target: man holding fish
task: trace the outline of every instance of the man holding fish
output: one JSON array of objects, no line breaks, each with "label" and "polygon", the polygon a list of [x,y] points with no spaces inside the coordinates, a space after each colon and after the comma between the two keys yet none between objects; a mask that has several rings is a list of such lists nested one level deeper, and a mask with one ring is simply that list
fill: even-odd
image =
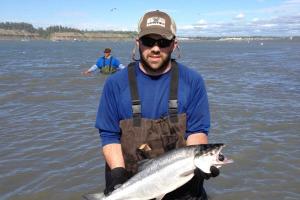
[{"label": "man holding fish", "polygon": [[[121,184],[125,182],[139,171],[143,161],[161,156],[167,152],[181,147],[208,143],[208,134],[210,126],[210,116],[208,100],[204,82],[200,74],[171,58],[171,54],[178,49],[178,42],[176,36],[176,24],[168,14],[157,10],[146,13],[141,19],[138,26],[138,35],[136,39],[136,46],[139,50],[140,58],[121,71],[109,77],[106,81],[100,101],[97,115],[96,124],[100,134],[103,148],[103,152],[106,163],[106,187],[104,193],[107,197]],[[196,167],[188,181],[178,188],[162,196],[162,200],[173,199],[186,199],[203,200],[207,199],[206,193],[203,186],[204,179],[217,176],[219,172],[218,168],[213,165],[206,172]]]}]

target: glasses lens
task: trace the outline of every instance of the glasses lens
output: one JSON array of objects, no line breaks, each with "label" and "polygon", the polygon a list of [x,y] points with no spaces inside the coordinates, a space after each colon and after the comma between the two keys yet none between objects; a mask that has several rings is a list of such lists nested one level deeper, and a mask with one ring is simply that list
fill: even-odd
[{"label": "glasses lens", "polygon": [[143,45],[148,47],[152,47],[156,44],[161,48],[165,48],[170,46],[173,40],[161,39],[156,40],[152,38],[148,37],[143,37],[140,39]]},{"label": "glasses lens", "polygon": [[172,41],[172,40],[163,39],[159,39],[158,41],[157,39],[157,43],[160,48],[170,47],[169,46],[171,45]]},{"label": "glasses lens", "polygon": [[156,41],[155,39],[148,37],[143,37],[140,39],[143,45],[149,47],[153,47],[155,45]]}]

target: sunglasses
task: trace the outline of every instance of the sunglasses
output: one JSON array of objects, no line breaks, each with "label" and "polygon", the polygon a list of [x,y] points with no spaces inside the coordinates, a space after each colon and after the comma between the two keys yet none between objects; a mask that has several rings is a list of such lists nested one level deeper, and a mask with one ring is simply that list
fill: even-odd
[{"label": "sunglasses", "polygon": [[159,39],[157,40],[150,37],[144,37],[140,38],[141,43],[145,46],[150,47],[154,47],[152,46],[156,45],[161,48],[165,48],[170,46],[173,41],[173,38],[172,40],[164,39]]}]

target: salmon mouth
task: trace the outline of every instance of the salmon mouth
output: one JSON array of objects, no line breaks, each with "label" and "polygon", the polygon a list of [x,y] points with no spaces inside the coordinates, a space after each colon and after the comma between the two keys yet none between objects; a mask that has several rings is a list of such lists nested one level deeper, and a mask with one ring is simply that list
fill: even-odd
[{"label": "salmon mouth", "polygon": [[223,165],[229,164],[235,162],[231,159],[229,159],[226,157],[224,155],[221,151],[225,146],[225,145],[221,147],[220,148],[216,153],[215,156],[215,161],[214,159],[213,166],[214,166],[218,168],[219,168]]}]

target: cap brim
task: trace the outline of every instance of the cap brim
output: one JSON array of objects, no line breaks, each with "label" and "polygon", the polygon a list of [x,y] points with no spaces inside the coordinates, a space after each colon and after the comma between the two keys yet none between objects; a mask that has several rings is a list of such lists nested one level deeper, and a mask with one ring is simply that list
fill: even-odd
[{"label": "cap brim", "polygon": [[166,39],[170,40],[173,39],[174,35],[172,33],[165,31],[161,29],[160,29],[150,28],[152,29],[147,29],[143,30],[138,34],[138,38],[140,38],[146,35],[152,34],[156,34],[161,36]]}]

